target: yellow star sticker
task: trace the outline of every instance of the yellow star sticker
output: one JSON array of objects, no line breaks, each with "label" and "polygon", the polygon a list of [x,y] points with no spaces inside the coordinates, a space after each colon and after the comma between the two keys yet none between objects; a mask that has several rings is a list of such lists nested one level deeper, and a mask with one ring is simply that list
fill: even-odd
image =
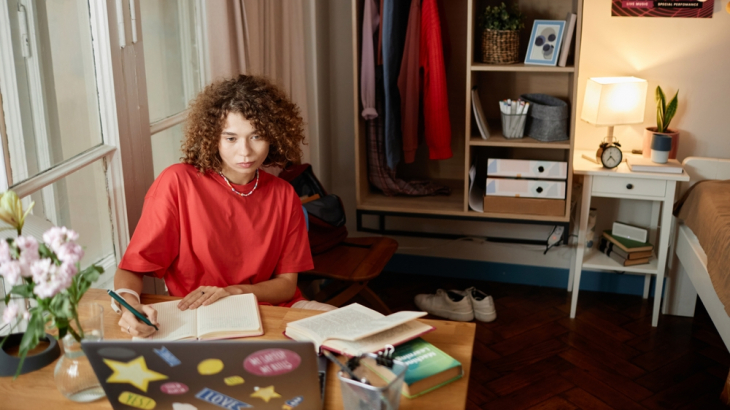
[{"label": "yellow star sticker", "polygon": [[109,383],[127,383],[131,384],[144,392],[147,392],[149,382],[168,379],[169,377],[148,369],[144,357],[141,356],[127,363],[106,359],[104,361],[114,372],[106,381]]},{"label": "yellow star sticker", "polygon": [[263,399],[267,403],[273,398],[280,398],[281,396],[274,391],[274,385],[263,388],[258,388],[256,392],[252,393],[250,397],[257,397]]}]

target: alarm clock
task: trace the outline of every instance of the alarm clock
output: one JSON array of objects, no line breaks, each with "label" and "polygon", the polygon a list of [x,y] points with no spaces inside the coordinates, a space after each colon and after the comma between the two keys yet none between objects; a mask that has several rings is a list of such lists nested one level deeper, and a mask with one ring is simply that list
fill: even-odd
[{"label": "alarm clock", "polygon": [[611,169],[615,168],[620,165],[623,159],[622,154],[620,147],[621,145],[617,142],[604,142],[600,144],[600,145],[596,153],[596,158],[597,162],[601,163],[605,168]]}]

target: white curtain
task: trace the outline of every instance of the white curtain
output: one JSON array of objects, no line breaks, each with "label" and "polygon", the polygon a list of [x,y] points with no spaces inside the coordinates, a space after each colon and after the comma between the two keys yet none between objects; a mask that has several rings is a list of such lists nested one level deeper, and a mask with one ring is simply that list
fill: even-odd
[{"label": "white curtain", "polygon": [[[305,136],[309,139],[308,125],[310,122],[307,101],[304,19],[304,0],[234,0],[234,20],[237,61],[240,72],[247,74],[264,75],[283,88],[294,102],[299,106],[305,122]],[[309,145],[304,145],[302,162],[311,162]]]}]

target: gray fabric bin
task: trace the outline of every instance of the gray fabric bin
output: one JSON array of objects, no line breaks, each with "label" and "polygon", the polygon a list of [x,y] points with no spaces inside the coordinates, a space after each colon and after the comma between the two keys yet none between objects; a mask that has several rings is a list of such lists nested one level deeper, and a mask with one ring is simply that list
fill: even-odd
[{"label": "gray fabric bin", "polygon": [[564,101],[555,97],[545,94],[534,93],[520,95],[521,99],[530,103],[529,112],[525,128],[525,134],[539,141],[547,142],[569,140],[568,127],[568,121],[570,114],[570,109],[568,104]]}]

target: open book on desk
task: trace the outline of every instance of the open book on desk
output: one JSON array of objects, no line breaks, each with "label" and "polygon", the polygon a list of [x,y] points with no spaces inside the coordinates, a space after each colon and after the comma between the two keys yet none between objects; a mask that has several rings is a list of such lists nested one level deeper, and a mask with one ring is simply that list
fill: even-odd
[{"label": "open book on desk", "polygon": [[353,303],[345,307],[307,318],[288,323],[285,332],[286,336],[298,341],[311,341],[315,343],[315,347],[318,352],[322,348],[348,356],[354,356],[364,353],[373,353],[383,349],[386,344],[397,345],[431,331],[436,328],[414,320],[419,317],[426,316],[426,312],[403,311],[386,316],[359,304]]},{"label": "open book on desk", "polygon": [[173,301],[158,303],[151,305],[158,313],[159,331],[147,338],[132,338],[136,340],[187,340],[191,339],[208,340],[249,337],[263,335],[263,329],[257,300],[254,294],[242,294],[223,298],[210,305],[200,307],[194,310],[181,311],[177,306],[180,301]]}]

